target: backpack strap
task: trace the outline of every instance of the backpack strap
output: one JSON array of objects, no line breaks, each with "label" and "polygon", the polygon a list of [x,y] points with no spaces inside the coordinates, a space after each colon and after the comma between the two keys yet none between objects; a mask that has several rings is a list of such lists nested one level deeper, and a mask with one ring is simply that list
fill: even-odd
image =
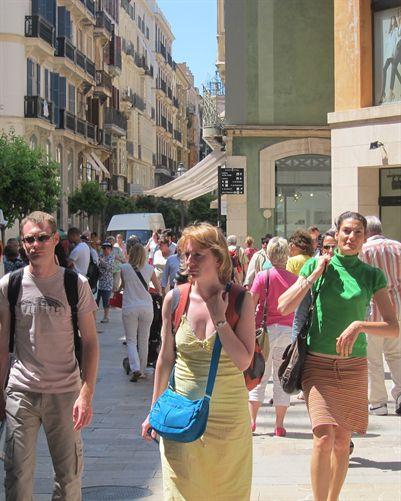
[{"label": "backpack strap", "polygon": [[79,333],[78,322],[78,304],[79,300],[78,287],[78,274],[73,270],[67,267],[64,271],[64,286],[67,299],[71,309],[72,321],[74,337],[75,354],[80,366],[81,364],[81,338]]},{"label": "backpack strap", "polygon": [[178,329],[181,321],[181,318],[185,311],[188,301],[191,288],[191,283],[186,283],[181,285],[176,286],[173,290],[172,307],[171,305],[172,321],[173,330],[174,334]]},{"label": "backpack strap", "polygon": [[13,354],[14,348],[15,324],[16,323],[15,310],[19,294],[21,288],[22,280],[24,272],[24,268],[21,268],[10,273],[9,277],[8,286],[7,296],[9,304],[10,316],[9,348],[9,352]]}]

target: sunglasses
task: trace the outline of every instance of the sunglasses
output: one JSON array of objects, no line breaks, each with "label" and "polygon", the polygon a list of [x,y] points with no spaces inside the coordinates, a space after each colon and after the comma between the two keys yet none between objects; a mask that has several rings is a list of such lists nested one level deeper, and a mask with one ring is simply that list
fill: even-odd
[{"label": "sunglasses", "polygon": [[322,247],[326,250],[334,249],[338,246],[334,245],[325,245]]},{"label": "sunglasses", "polygon": [[31,236],[23,237],[22,240],[24,243],[32,245],[35,241],[39,243],[43,243],[49,241],[50,239],[53,235],[53,233],[51,234],[42,234],[38,236]]}]

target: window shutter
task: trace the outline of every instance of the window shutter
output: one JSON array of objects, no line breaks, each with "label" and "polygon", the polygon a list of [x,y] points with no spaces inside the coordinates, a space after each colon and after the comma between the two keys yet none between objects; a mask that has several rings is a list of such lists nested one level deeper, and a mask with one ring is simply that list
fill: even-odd
[{"label": "window shutter", "polygon": [[53,102],[54,108],[54,112],[55,122],[57,127],[60,127],[60,120],[59,93],[59,74],[57,73],[53,73],[52,71],[51,76],[51,101]]},{"label": "window shutter", "polygon": [[66,78],[64,77],[60,77],[59,80],[59,105],[60,109],[66,109]]},{"label": "window shutter", "polygon": [[37,64],[36,67],[36,95],[41,96],[41,68],[40,64]]},{"label": "window shutter", "polygon": [[65,37],[66,35],[66,8],[64,7],[58,7],[58,17],[57,36],[60,37]]},{"label": "window shutter", "polygon": [[47,69],[45,69],[45,87],[44,91],[45,99],[48,100],[49,100],[49,70]]},{"label": "window shutter", "polygon": [[32,96],[33,94],[33,63],[31,59],[27,59],[27,94],[28,96]]}]

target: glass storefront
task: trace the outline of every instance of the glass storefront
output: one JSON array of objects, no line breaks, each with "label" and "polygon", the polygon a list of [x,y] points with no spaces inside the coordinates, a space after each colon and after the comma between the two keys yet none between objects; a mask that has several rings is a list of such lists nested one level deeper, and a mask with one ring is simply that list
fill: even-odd
[{"label": "glass storefront", "polygon": [[399,168],[384,168],[380,169],[380,218],[382,222],[383,232],[386,237],[398,240],[399,242],[401,239],[401,167]]},{"label": "glass storefront", "polygon": [[312,225],[316,225],[322,233],[332,226],[331,215],[331,157],[320,155],[298,155],[276,160],[276,195],[275,234],[288,238],[296,229],[307,228]]}]

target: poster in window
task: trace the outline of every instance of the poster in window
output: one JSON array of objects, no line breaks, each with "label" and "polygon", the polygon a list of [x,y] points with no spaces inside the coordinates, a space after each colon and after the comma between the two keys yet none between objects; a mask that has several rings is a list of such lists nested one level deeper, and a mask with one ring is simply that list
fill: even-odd
[{"label": "poster in window", "polygon": [[401,7],[388,9],[374,13],[374,55],[375,105],[388,104],[401,101]]}]

